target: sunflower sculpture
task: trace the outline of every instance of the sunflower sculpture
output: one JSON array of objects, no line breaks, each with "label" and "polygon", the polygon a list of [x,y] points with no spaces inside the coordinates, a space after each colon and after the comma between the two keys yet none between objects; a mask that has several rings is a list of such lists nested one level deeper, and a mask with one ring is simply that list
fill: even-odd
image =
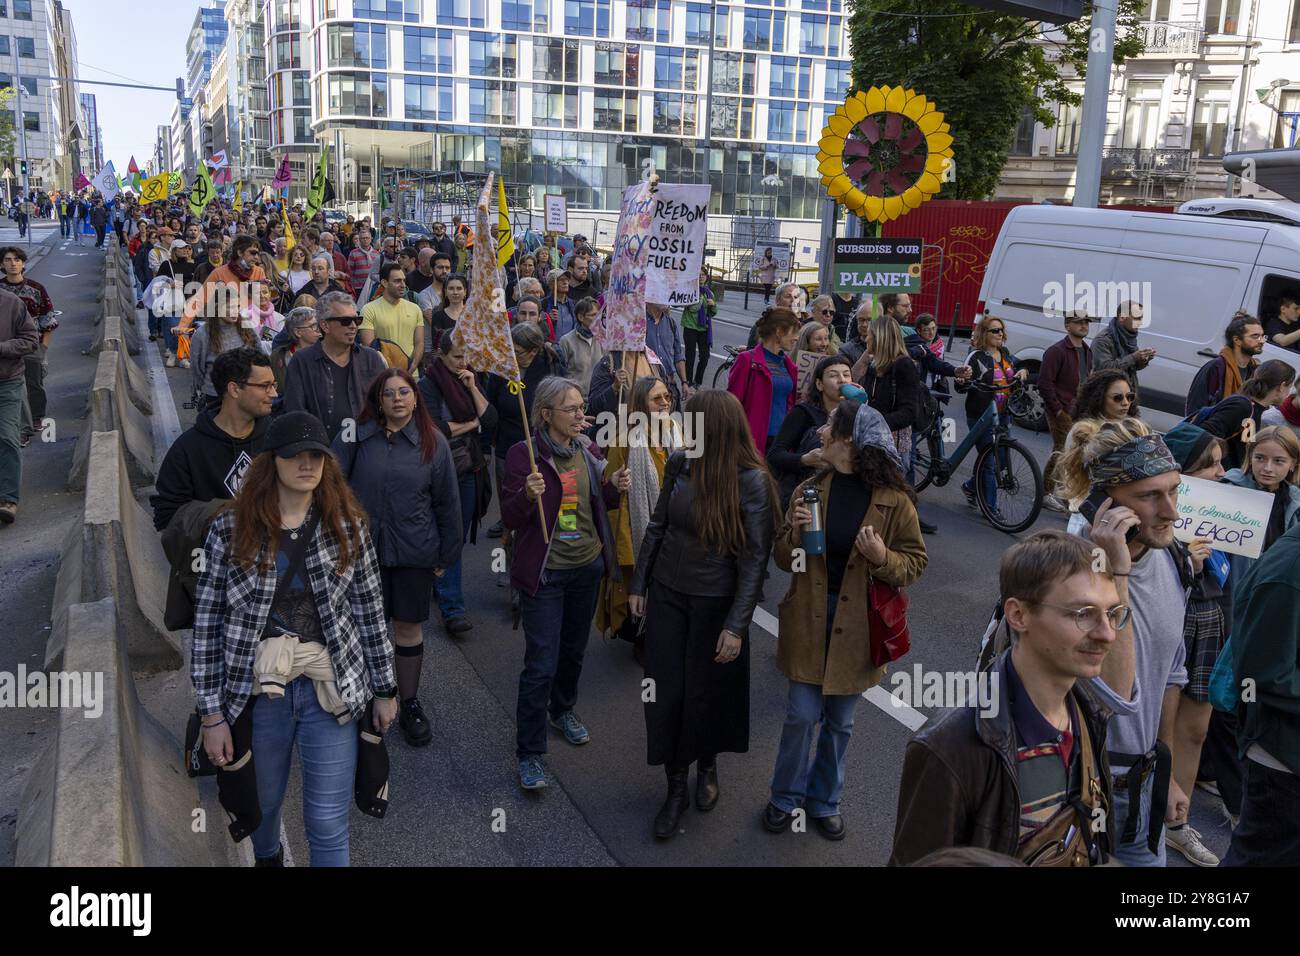
[{"label": "sunflower sculpture", "polygon": [[953,138],[941,112],[926,97],[908,88],[881,86],[853,94],[829,117],[818,147],[819,172],[830,196],[862,219],[878,223],[896,219],[940,192],[942,175],[951,162]]}]

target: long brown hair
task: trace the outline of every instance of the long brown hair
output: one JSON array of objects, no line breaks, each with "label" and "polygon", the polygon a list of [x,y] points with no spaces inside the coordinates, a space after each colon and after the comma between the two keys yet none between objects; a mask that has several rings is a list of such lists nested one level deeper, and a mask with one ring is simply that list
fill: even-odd
[{"label": "long brown hair", "polygon": [[737,555],[748,544],[744,527],[738,483],[740,472],[751,469],[760,471],[764,475],[774,526],[782,520],[777,488],[766,463],[755,447],[743,406],[734,395],[724,390],[708,389],[697,392],[685,405],[686,415],[698,415],[704,426],[699,439],[706,453],[692,463],[690,480],[694,497],[693,512],[700,539],[710,551]]},{"label": "long brown hair", "polygon": [[388,368],[377,375],[367,389],[365,407],[358,419],[358,425],[374,419],[381,427],[387,424],[382,405],[382,393],[389,379],[397,378],[412,389],[415,399],[413,417],[419,434],[421,451],[421,462],[427,465],[436,451],[439,435],[415,379],[407,370],[399,368]]},{"label": "long brown hair", "polygon": [[[234,501],[228,507],[235,513],[231,561],[247,571],[257,565],[262,572],[273,570],[280,542],[280,515],[277,472],[274,452],[263,452],[255,458]],[[353,493],[333,456],[326,454],[320,483],[313,493],[313,505],[320,517],[321,526],[332,536],[338,550],[337,574],[343,574],[352,563],[359,546],[359,532],[367,523],[366,512]]]}]

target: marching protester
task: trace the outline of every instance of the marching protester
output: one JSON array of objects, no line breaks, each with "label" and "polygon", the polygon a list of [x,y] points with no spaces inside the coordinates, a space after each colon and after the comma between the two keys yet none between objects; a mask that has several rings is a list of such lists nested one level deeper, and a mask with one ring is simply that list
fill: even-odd
[{"label": "marching protester", "polygon": [[189,299],[178,327],[174,330],[179,334],[189,330],[196,319],[210,318],[214,312],[213,301],[227,301],[250,295],[250,284],[262,280],[265,276],[258,260],[259,244],[255,238],[247,234],[234,237],[231,247],[231,258],[227,263],[212,270],[202,282],[201,286]]},{"label": "marching protester", "polygon": [[519,280],[526,278],[535,278],[537,274],[537,260],[534,254],[529,253],[519,257],[518,264],[515,274],[509,278],[506,288],[506,303],[508,308],[516,303],[519,295],[518,288]]},{"label": "marching protester", "polygon": [[694,460],[675,452],[665,467],[663,484],[627,589],[629,612],[646,620],[646,677],[654,682],[655,694],[645,704],[648,764],[665,766],[668,794],[653,823],[654,836],[662,841],[675,835],[689,801],[687,778],[691,762],[697,764],[695,803],[698,810],[711,811],[719,798],[717,754],[749,751],[749,629],[761,592],[774,529],[782,514],[774,483],[752,437],[746,412],[734,395],[720,390],[702,390],[683,409],[704,424],[699,441],[708,454]]},{"label": "marching protester", "polygon": [[433,265],[435,251],[432,247],[421,249],[417,255],[417,267],[408,274],[407,281],[407,286],[417,297],[433,284],[439,280]]},{"label": "marching protester", "polygon": [[96,198],[90,211],[89,218],[96,235],[96,249],[103,248],[107,229],[111,215],[110,211],[104,204],[102,198]]},{"label": "marching protester", "polygon": [[[1165,866],[1164,824],[1186,822],[1188,798],[1171,774],[1170,749],[1182,689],[1187,683],[1183,612],[1194,575],[1186,548],[1174,539],[1180,478],[1177,464],[1162,438],[1135,417],[1101,425],[1086,441],[1071,442],[1058,464],[1058,485],[1068,500],[1102,499],[1090,517],[1082,512],[1072,515],[1068,529],[1103,549],[1107,571],[1118,580],[1119,600],[1131,607],[1133,642],[1119,641],[1103,663],[1101,676],[1093,679],[1093,688],[1115,715],[1108,731],[1107,754],[1113,778],[1113,807],[1117,835],[1111,854],[1127,866]],[[1193,830],[1186,839],[1198,838]]]},{"label": "marching protester", "polygon": [[616,441],[605,452],[608,467],[616,471],[626,466],[632,478],[628,493],[607,516],[615,538],[617,575],[606,575],[602,582],[595,621],[597,629],[631,643],[636,661],[645,667],[644,619],[635,618],[628,610],[627,591],[646,532],[663,486],[664,472],[669,456],[681,446],[683,438],[669,414],[672,410],[672,398],[664,382],[655,376],[646,376],[636,380],[631,390],[627,413],[629,422],[638,422],[637,416],[645,416],[645,425],[630,426],[626,444]]},{"label": "marching protester", "polygon": [[827,335],[827,350],[825,354],[834,354],[840,351],[843,344],[835,324],[836,315],[834,297],[830,295],[822,295],[813,299],[809,304],[810,320],[820,324],[825,328]]},{"label": "marching protester", "polygon": [[289,292],[295,296],[312,282],[312,276],[307,249],[300,245],[295,247],[289,254],[287,268],[283,271],[282,276],[287,283]]},{"label": "marching protester", "polygon": [[810,320],[800,327],[792,352],[792,357],[797,367],[800,354],[805,352],[823,357],[837,353],[839,349],[831,349],[830,330],[819,322]]},{"label": "marching protester", "polygon": [[429,618],[431,591],[439,578],[460,561],[462,539],[456,471],[449,445],[438,432],[412,376],[404,369],[387,369],[369,384],[355,437],[338,434],[331,445],[341,471],[369,516],[368,529],[378,564],[385,618],[392,621],[400,727],[408,744],[421,747],[431,741],[433,732],[418,696],[423,654],[423,623]]},{"label": "marching protester", "polygon": [[[462,542],[476,543],[480,520],[486,512],[491,496],[492,481],[482,444],[484,434],[491,434],[497,426],[497,412],[480,390],[478,375],[468,367],[464,346],[449,332],[443,332],[433,357],[423,368],[419,387],[424,403],[436,426],[448,440],[456,472],[462,529]],[[446,631],[453,636],[467,633],[473,626],[467,619],[462,586],[463,572],[462,559],[449,566],[434,584]]]},{"label": "marching protester", "polygon": [[383,358],[373,349],[364,348],[356,342],[358,317],[355,303],[348,294],[340,291],[327,294],[317,305],[317,319],[321,332],[321,341],[300,351],[286,367],[284,402],[284,411],[308,411],[322,422],[332,442],[347,421],[355,422],[366,405],[366,393],[376,376],[386,367]]},{"label": "marching protester", "polygon": [[[914,428],[928,426],[929,422],[921,396],[921,374],[906,347],[901,327],[894,315],[904,308],[911,308],[904,303],[870,321],[865,336],[866,349],[850,370],[851,377],[866,391],[869,404],[882,414],[892,433],[906,473],[911,471]],[[923,520],[920,525],[925,533],[932,534],[939,529]]]},{"label": "marching protester", "polygon": [[1247,312],[1238,312],[1231,319],[1224,332],[1225,345],[1220,354],[1201,367],[1196,374],[1188,391],[1185,414],[1191,416],[1204,407],[1216,405],[1225,398],[1240,392],[1259,364],[1258,356],[1263,352],[1266,339],[1262,323]]},{"label": "marching protester", "polygon": [[594,298],[600,295],[603,290],[599,277],[591,271],[590,265],[591,259],[589,254],[584,251],[575,251],[570,257],[567,270],[569,277],[569,287],[567,293],[575,301],[584,298]]},{"label": "marching protester", "polygon": [[592,327],[600,314],[600,306],[595,299],[587,298],[578,302],[575,307],[575,327],[561,338],[558,344],[569,377],[579,382],[585,397],[588,393],[593,369],[601,360],[605,352],[593,336]]},{"label": "marching protester", "polygon": [[890,865],[910,865],[944,847],[978,847],[1016,858],[1028,866],[1092,866],[1106,863],[1124,821],[1118,818],[1107,760],[1109,710],[1096,688],[1114,657],[1133,655],[1135,642],[1124,572],[1096,571],[1091,549],[1077,537],[1050,530],[1013,545],[1002,557],[999,580],[1005,619],[1015,637],[992,663],[998,678],[995,705],[983,711],[973,700],[928,723],[909,743],[905,752]]},{"label": "marching protester", "polygon": [[1081,384],[1069,413],[1073,427],[1083,420],[1091,421],[1098,425],[1106,421],[1120,421],[1128,417],[1137,417],[1136,395],[1126,374],[1118,369],[1094,370]]},{"label": "marching protester", "polygon": [[1043,483],[1047,493],[1044,498],[1044,508],[1062,513],[1068,509],[1066,503],[1052,493],[1054,470],[1073,422],[1070,412],[1082,385],[1092,373],[1092,352],[1086,341],[1091,320],[1085,311],[1079,310],[1066,315],[1064,319],[1065,337],[1048,348],[1043,356],[1038,376],[1038,390],[1043,402],[1053,445],[1053,449],[1043,473]]},{"label": "marching protester", "polygon": [[547,294],[542,304],[542,309],[547,315],[554,329],[554,334],[557,341],[572,330],[576,322],[575,305],[576,299],[570,295],[570,276],[568,272],[553,269],[547,280]]},{"label": "marching protester", "polygon": [[39,432],[46,417],[47,403],[44,381],[48,370],[48,344],[59,324],[51,298],[42,284],[26,276],[27,253],[17,246],[0,249],[0,266],[3,270],[3,283],[0,287],[18,297],[26,307],[29,315],[36,323],[39,336],[38,349],[23,356],[23,366],[26,388],[23,407],[21,443],[25,446],[35,434]]},{"label": "marching protester", "polygon": [[347,257],[347,270],[351,281],[354,297],[359,301],[367,281],[378,267],[381,256],[380,252],[373,248],[373,233],[368,229],[363,229],[356,232],[355,242]]},{"label": "marching protester", "polygon": [[228,351],[242,347],[261,349],[261,338],[250,321],[240,314],[235,300],[218,297],[212,304],[217,314],[203,323],[193,334],[190,341],[190,356],[193,393],[205,399],[209,405],[216,405],[221,399],[211,379],[211,368],[217,357]]},{"label": "marching protester", "polygon": [[702,387],[713,341],[713,320],[717,314],[717,304],[711,288],[709,268],[705,266],[701,268],[699,280],[699,298],[697,302],[684,306],[682,314],[682,330],[686,370],[686,380],[695,388]]},{"label": "marching protester", "polygon": [[191,667],[206,755],[220,771],[255,752],[257,798],[261,819],[251,837],[257,866],[284,866],[281,818],[294,749],[302,769],[302,814],[313,866],[346,866],[349,862],[349,822],[361,723],[368,719],[381,735],[397,715],[393,652],[386,633],[381,580],[364,510],[350,490],[331,453],[324,427],[308,413],[294,412],[274,421],[233,505],[213,520],[204,548],[206,563],[198,578]]},{"label": "marching protester", "polygon": [[454,330],[464,313],[469,290],[467,278],[458,274],[446,276],[443,285],[443,293],[441,303],[432,313],[428,321],[428,327],[435,336]]},{"label": "marching protester", "polygon": [[[1014,381],[1028,381],[1028,369],[1015,370],[1017,359],[1007,348],[1005,320],[986,313],[977,324],[971,338],[971,351],[966,361],[972,372],[969,381],[956,383],[957,392],[966,392],[965,411],[968,428],[973,428],[991,405],[995,406],[999,424],[1009,428],[1008,393]],[[977,477],[982,485],[984,501],[996,511],[997,497],[996,466],[990,455],[982,474]],[[969,504],[976,507],[975,475],[963,483],[962,490]],[[992,433],[986,433],[975,445],[980,452],[993,443]],[[985,388],[971,388],[971,382],[979,382]]]},{"label": "marching protester", "polygon": [[408,371],[416,372],[424,360],[426,352],[424,338],[426,333],[423,316],[419,306],[406,299],[406,275],[398,264],[381,267],[380,280],[383,295],[365,304],[361,311],[362,321],[358,332],[362,346],[371,347],[377,338],[392,343],[405,355]]},{"label": "marching protester", "polygon": [[793,349],[798,336],[799,322],[794,313],[787,309],[773,307],[766,310],[755,325],[760,344],[738,355],[729,375],[727,390],[739,400],[746,416],[755,445],[765,454],[770,447],[786,416],[795,405],[797,397],[797,368],[788,353]]},{"label": "marching protester", "polygon": [[[801,301],[805,296],[804,291],[794,282],[786,282],[777,288],[772,307],[790,311],[795,317],[799,326],[805,318]],[[746,347],[752,349],[760,343],[757,322],[751,327]]]},{"label": "marching protester", "polygon": [[[808,564],[791,575],[789,590],[781,603],[777,664],[789,681],[786,714],[771,784],[771,795],[761,820],[771,833],[786,830],[796,809],[804,809],[822,836],[837,842],[848,833],[839,804],[845,778],[845,761],[859,695],[882,681],[884,668],[873,663],[869,650],[873,588],[903,589],[918,581],[928,561],[914,505],[914,494],[903,473],[903,464],[883,415],[869,406],[849,398],[840,402],[821,429],[823,468],[794,490],[774,546],[775,563],[786,572],[796,571],[796,551]],[[808,555],[804,537],[813,523],[812,507],[822,510],[817,525],[825,529],[824,553]],[[808,766],[813,734],[820,723],[815,759]],[[805,498],[808,490],[817,492],[811,504]],[[825,630],[817,624],[825,611]]]},{"label": "marching protester", "polygon": [[767,247],[763,254],[755,264],[755,270],[763,287],[764,299],[764,307],[768,306],[771,302],[772,292],[776,279],[778,264],[774,256],[772,247]]},{"label": "marching protester", "polygon": [[666,383],[673,394],[675,407],[682,408],[692,393],[692,388],[687,376],[683,342],[678,323],[667,306],[647,302],[646,347],[659,360]]},{"label": "marching protester", "polygon": [[[295,354],[319,342],[321,337],[321,329],[318,322],[316,310],[312,308],[298,308],[290,311],[285,320],[284,329],[273,344],[270,359],[278,390],[284,392],[286,367]],[[287,332],[287,340],[280,340]]]},{"label": "marching protester", "polygon": [[40,345],[40,332],[37,323],[18,296],[0,296],[0,523],[9,524],[15,522],[20,498],[22,467],[20,425],[26,390],[24,377],[26,356],[35,353]]},{"label": "marching protester", "polygon": [[1139,400],[1138,373],[1149,365],[1156,355],[1155,348],[1138,348],[1138,330],[1143,322],[1143,305],[1130,301],[1121,304],[1117,310],[1117,314],[1103,330],[1095,336],[1092,345],[1094,370],[1117,368],[1125,374],[1135,396],[1133,406],[1135,415]]},{"label": "marching protester", "polygon": [[551,376],[537,384],[530,417],[536,466],[530,466],[530,447],[522,440],[508,450],[501,490],[501,514],[515,541],[510,568],[512,585],[520,592],[525,641],[524,667],[520,677],[516,717],[520,786],[528,790],[544,788],[548,783],[542,758],[547,752],[547,717],[571,745],[586,745],[591,735],[575,711],[580,676],[601,580],[615,565],[614,545],[606,514],[630,488],[630,473],[624,468],[612,474],[598,451],[584,435],[585,409],[578,384],[568,379]]},{"label": "marching protester", "polygon": [[[339,282],[335,281],[333,272],[334,266],[331,257],[321,251],[316,254],[310,261],[309,265],[310,281],[299,289],[298,293],[308,293],[319,299],[332,292],[347,292]],[[405,290],[403,286],[403,295]]]},{"label": "marching protester", "polygon": [[840,349],[840,354],[844,355],[852,364],[857,362],[867,350],[866,343],[866,337],[872,317],[873,303],[869,299],[860,304],[850,320],[851,327],[849,336]]},{"label": "marching protester", "polygon": [[767,461],[778,483],[779,498],[784,508],[788,508],[796,485],[812,476],[815,470],[824,464],[821,430],[842,400],[842,385],[851,384],[850,362],[844,355],[831,355],[821,359],[815,367],[802,400],[792,408],[785,418],[767,453]]},{"label": "marching protester", "polygon": [[1267,360],[1259,365],[1237,394],[1228,396],[1212,407],[1202,409],[1191,418],[1193,422],[1226,442],[1224,466],[1230,469],[1244,467],[1249,459],[1250,447],[1262,424],[1264,412],[1280,406],[1290,393],[1296,380],[1296,369],[1281,360]]},{"label": "marching protester", "polygon": [[[196,281],[197,267],[193,261],[192,248],[185,240],[175,239],[170,244],[168,257],[159,264],[150,290],[145,295],[153,301],[145,303],[149,310],[148,328],[150,342],[163,337],[165,348],[165,367],[175,367],[179,343],[173,325],[183,314],[188,289]],[[183,368],[192,368],[191,358],[181,362]],[[159,278],[163,278],[166,283],[158,283]]]}]

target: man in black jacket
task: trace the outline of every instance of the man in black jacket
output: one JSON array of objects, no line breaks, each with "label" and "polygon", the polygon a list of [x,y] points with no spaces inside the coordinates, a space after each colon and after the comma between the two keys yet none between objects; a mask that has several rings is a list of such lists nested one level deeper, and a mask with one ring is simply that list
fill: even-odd
[{"label": "man in black jacket", "polygon": [[164,457],[155,485],[157,493],[150,497],[156,531],[165,529],[177,510],[189,502],[234,498],[253,459],[261,450],[261,443],[269,424],[276,387],[270,361],[260,350],[244,347],[223,353],[213,363],[211,373],[213,387],[222,398],[219,410],[201,410],[194,425],[179,437]]},{"label": "man in black jacket", "polygon": [[1110,775],[1105,762],[1107,725],[1111,713],[1087,687],[1118,640],[1134,644],[1127,606],[1121,604],[1114,580],[1107,572],[1094,572],[1092,551],[1085,542],[1059,531],[1048,531],[1013,546],[1003,557],[1000,575],[1006,623],[1014,634],[1011,644],[979,678],[990,682],[994,707],[981,710],[975,701],[948,711],[916,735],[906,749],[890,865],[910,865],[936,850],[953,847],[980,847],[1030,862],[1038,853],[1055,853],[1042,838],[1057,831],[1082,837],[1069,865],[1084,866],[1104,864],[1113,836]]}]

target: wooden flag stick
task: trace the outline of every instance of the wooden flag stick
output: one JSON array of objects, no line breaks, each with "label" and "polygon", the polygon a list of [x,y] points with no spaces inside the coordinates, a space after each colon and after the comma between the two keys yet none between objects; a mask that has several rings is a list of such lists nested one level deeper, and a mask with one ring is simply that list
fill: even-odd
[{"label": "wooden flag stick", "polygon": [[[532,435],[528,420],[528,414],[523,395],[522,389],[515,392],[520,406],[521,416],[524,425],[525,437],[530,463],[530,473],[537,470],[536,458],[532,440]],[[539,496],[536,500],[544,541],[549,544],[549,531],[547,526],[542,498]]]}]

